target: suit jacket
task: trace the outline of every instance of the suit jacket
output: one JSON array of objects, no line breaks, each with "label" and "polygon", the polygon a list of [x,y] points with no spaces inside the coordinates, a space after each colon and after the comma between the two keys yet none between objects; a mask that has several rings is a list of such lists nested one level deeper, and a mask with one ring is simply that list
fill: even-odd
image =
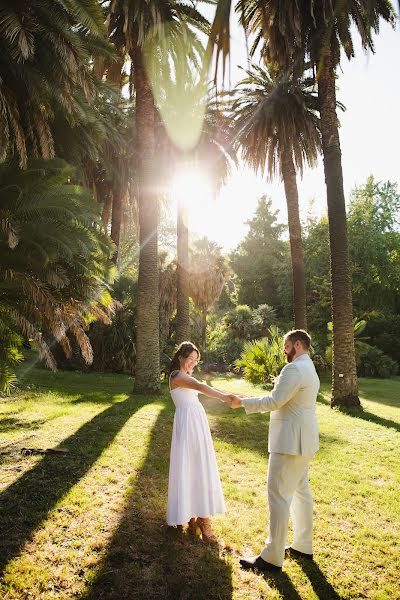
[{"label": "suit jacket", "polygon": [[283,368],[270,395],[258,398],[246,398],[242,400],[246,413],[261,412],[271,412],[270,421],[268,447],[269,452],[299,455],[312,456],[319,448],[318,433],[318,426],[316,416],[316,400],[320,385],[319,379],[312,361],[308,354],[303,354]]}]

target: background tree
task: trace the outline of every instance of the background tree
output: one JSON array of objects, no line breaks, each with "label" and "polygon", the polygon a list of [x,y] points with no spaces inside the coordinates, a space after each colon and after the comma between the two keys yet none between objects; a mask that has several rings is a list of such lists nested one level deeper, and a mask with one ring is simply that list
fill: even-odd
[{"label": "background tree", "polygon": [[[281,239],[285,227],[277,222],[277,211],[272,211],[272,201],[265,196],[261,196],[254,217],[247,222],[249,230],[246,236],[234,252],[230,253],[230,265],[237,278],[238,286],[238,303],[256,307],[261,304],[267,304],[276,308],[278,316],[285,319],[291,319],[290,255],[288,245]],[[286,286],[281,286],[281,279],[286,280]]]},{"label": "background tree", "polygon": [[[365,333],[369,338],[369,343],[376,346],[397,361],[400,359],[395,338],[400,315],[399,294],[399,278],[400,234],[398,230],[399,198],[396,184],[389,182],[376,182],[370,177],[365,184],[355,188],[351,194],[348,209],[348,228],[354,314],[367,321]],[[308,291],[308,298],[310,325],[314,337],[323,349],[327,343],[325,324],[329,321],[330,290],[329,281],[329,230],[327,218],[323,217],[319,220],[310,219],[307,225],[305,241],[307,278],[309,282]]]},{"label": "background tree", "polygon": [[377,182],[370,176],[364,185],[355,188],[351,195],[348,213],[348,221],[353,284],[353,298],[355,310],[359,313],[374,309],[393,314],[400,311],[400,233],[399,229],[400,217],[400,197],[396,184],[389,182]]},{"label": "background tree", "polygon": [[215,305],[229,276],[229,270],[220,248],[215,242],[212,242],[206,238],[193,242],[191,255],[190,270],[190,295],[197,307],[201,310],[202,316],[202,349],[203,355],[206,351],[206,338],[207,316],[212,307]]},{"label": "background tree", "polygon": [[[205,111],[201,134],[198,142],[193,150],[187,156],[192,169],[197,169],[210,181],[212,194],[216,195],[226,182],[231,170],[231,166],[237,162],[236,152],[231,142],[232,135],[230,121],[214,101],[209,100]],[[189,235],[187,217],[187,212],[184,199],[180,198],[178,203],[177,234],[177,342],[189,339],[189,287],[187,282],[189,258]]]},{"label": "background tree", "polygon": [[245,161],[255,170],[267,175],[271,180],[278,172],[284,183],[287,205],[289,234],[292,268],[294,325],[298,328],[306,328],[306,291],[303,249],[299,211],[296,172],[302,173],[304,164],[315,165],[320,144],[319,121],[315,108],[316,102],[312,79],[297,80],[288,77],[286,73],[275,68],[263,68],[253,64],[251,70],[246,70],[247,76],[237,85],[236,98],[232,107],[235,125],[235,138],[242,151]]}]

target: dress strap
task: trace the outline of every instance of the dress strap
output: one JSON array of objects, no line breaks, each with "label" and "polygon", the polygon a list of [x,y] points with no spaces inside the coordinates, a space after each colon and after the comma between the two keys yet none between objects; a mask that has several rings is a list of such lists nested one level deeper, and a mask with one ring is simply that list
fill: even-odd
[{"label": "dress strap", "polygon": [[180,372],[178,371],[180,370],[175,370],[171,372],[169,376],[169,390],[172,391],[171,388],[171,378]]}]

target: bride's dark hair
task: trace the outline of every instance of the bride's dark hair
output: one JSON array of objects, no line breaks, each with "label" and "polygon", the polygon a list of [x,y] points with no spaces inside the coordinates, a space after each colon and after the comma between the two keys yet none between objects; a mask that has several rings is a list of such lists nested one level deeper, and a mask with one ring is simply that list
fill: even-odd
[{"label": "bride's dark hair", "polygon": [[200,353],[198,349],[192,342],[188,341],[183,341],[177,348],[173,356],[171,361],[169,370],[171,375],[175,371],[179,371],[180,367],[180,363],[179,358],[187,358],[192,352],[196,352],[200,360]]}]

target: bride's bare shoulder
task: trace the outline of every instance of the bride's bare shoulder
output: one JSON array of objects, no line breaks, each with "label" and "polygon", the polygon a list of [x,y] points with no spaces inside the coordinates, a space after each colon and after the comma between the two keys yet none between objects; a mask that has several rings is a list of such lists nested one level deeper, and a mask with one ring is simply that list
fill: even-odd
[{"label": "bride's bare shoulder", "polygon": [[171,374],[170,385],[170,389],[172,390],[179,387],[189,388],[193,388],[195,383],[197,385],[197,381],[192,377],[181,371],[173,371]]}]

